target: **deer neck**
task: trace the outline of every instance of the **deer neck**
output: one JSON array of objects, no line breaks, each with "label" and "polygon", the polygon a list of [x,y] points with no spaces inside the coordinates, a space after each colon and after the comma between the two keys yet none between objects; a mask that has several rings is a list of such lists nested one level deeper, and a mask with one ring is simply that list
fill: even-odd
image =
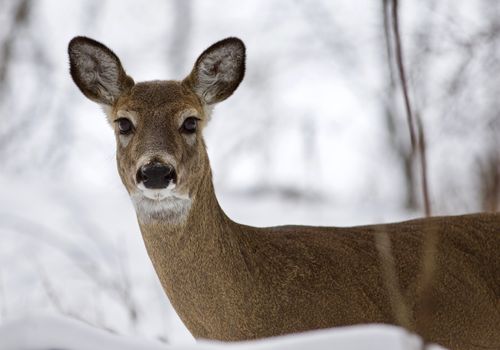
[{"label": "deer neck", "polygon": [[[244,263],[242,255],[242,243],[239,225],[231,221],[222,210],[216,198],[211,178],[211,172],[209,168],[207,174],[201,179],[201,184],[192,198],[192,204],[186,219],[183,223],[173,224],[164,220],[159,220],[140,223],[141,232],[149,255],[162,284],[171,302],[181,316],[184,309],[191,307],[181,306],[190,300],[199,300],[201,294],[208,299],[217,297],[221,295],[220,288],[230,282],[232,277],[239,275],[230,271],[237,271],[240,264]],[[185,297],[189,294],[193,299]]]}]

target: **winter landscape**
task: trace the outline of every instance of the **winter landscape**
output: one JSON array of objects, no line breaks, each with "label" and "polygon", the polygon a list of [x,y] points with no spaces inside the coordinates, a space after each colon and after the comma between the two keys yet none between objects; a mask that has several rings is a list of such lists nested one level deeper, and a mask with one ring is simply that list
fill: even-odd
[{"label": "winter landscape", "polygon": [[[90,36],[112,47],[136,81],[185,78],[200,52],[214,42],[232,35],[243,39],[247,48],[247,75],[235,95],[217,107],[205,134],[217,195],[223,209],[234,221],[256,226],[291,224],[347,226],[398,221],[426,215],[422,190],[421,165],[412,158],[402,91],[390,55],[392,36],[387,30],[389,0],[281,1],[211,1],[191,0],[117,1],[0,0],[0,227],[0,349],[111,349],[418,349],[419,339],[400,328],[386,325],[356,326],[231,345],[205,341],[195,342],[168,302],[146,253],[133,207],[116,171],[114,136],[101,109],[84,98],[74,85],[68,71],[67,44],[76,35]],[[469,2],[406,0],[399,5],[403,50],[414,113],[421,118],[426,141],[428,194],[433,215],[496,211],[500,209],[500,124],[498,95],[500,91],[500,5],[494,0]]]}]

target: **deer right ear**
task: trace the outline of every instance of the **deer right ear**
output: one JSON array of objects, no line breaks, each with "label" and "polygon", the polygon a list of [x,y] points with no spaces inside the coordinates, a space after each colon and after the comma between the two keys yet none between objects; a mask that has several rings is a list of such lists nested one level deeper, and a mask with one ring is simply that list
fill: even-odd
[{"label": "deer right ear", "polygon": [[200,98],[203,102],[209,105],[222,101],[229,97],[236,89],[244,77],[245,69],[245,47],[242,41],[237,38],[231,37],[220,41],[212,45],[201,54],[197,60],[190,75],[185,79],[183,83],[190,87]]},{"label": "deer right ear", "polygon": [[75,37],[69,42],[68,51],[70,63],[70,73],[75,83],[85,96],[98,103],[112,106],[120,96],[128,92],[134,85],[133,79],[126,74],[118,57],[108,48],[104,45],[92,39],[84,37]]}]

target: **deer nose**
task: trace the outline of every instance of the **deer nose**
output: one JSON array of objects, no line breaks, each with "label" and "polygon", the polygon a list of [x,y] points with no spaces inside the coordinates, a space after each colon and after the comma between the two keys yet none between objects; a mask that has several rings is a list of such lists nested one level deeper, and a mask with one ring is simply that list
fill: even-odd
[{"label": "deer nose", "polygon": [[145,165],[140,168],[137,173],[136,178],[138,184],[142,182],[146,188],[151,189],[162,189],[167,187],[170,182],[175,182],[176,178],[176,174],[175,170],[173,166],[157,162],[153,162]]}]

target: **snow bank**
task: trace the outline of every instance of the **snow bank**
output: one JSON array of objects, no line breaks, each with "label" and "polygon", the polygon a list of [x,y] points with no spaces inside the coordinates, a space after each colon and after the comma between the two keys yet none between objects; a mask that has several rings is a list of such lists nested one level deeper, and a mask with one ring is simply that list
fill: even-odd
[{"label": "snow bank", "polygon": [[[328,350],[336,349],[347,350],[397,350],[418,349],[419,339],[398,327],[385,325],[364,325],[316,331],[255,341],[232,343],[224,343],[209,341],[200,341],[195,344],[173,346],[154,341],[118,335],[92,327],[76,320],[53,316],[37,316],[8,322],[0,326],[0,350],[140,350],[213,350],[217,349],[226,350],[263,350],[268,349],[297,350],[301,349]],[[434,350],[440,348],[433,345]]]}]

